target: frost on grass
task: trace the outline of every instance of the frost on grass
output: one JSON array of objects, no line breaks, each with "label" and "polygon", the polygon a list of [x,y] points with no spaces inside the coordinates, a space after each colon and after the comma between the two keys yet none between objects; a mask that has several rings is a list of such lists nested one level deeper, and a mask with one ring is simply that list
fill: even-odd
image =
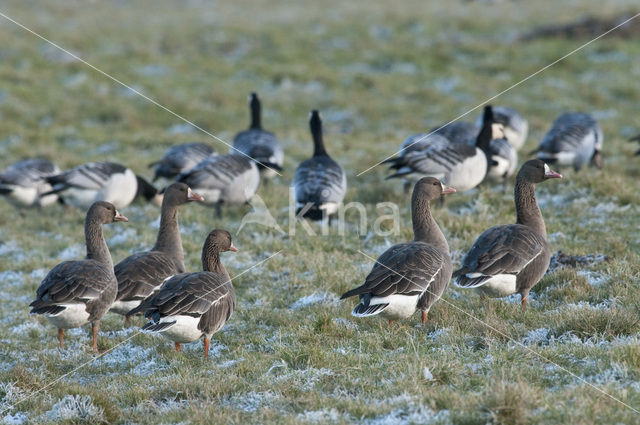
[{"label": "frost on grass", "polygon": [[426,424],[441,424],[450,423],[450,414],[448,410],[442,410],[437,413],[428,407],[421,404],[411,395],[405,393],[394,397],[389,398],[383,401],[373,401],[373,404],[377,404],[382,406],[386,405],[394,408],[388,413],[379,415],[374,418],[361,420],[361,423],[369,425],[379,425],[388,424],[393,425]]},{"label": "frost on grass", "polygon": [[302,308],[308,307],[312,305],[317,304],[336,305],[338,302],[338,297],[334,293],[328,292],[316,292],[304,297],[299,299],[290,306],[290,309],[294,310],[298,310]]},{"label": "frost on grass", "polygon": [[247,393],[234,395],[225,399],[222,404],[244,412],[252,413],[264,408],[273,408],[281,402],[281,397],[273,392],[269,391],[261,392],[252,391]]},{"label": "frost on grass", "polygon": [[71,260],[77,259],[83,257],[85,249],[85,245],[78,243],[70,246],[61,251],[58,256],[58,259],[62,261]]},{"label": "frost on grass", "polygon": [[133,345],[122,344],[101,358],[101,360],[104,364],[116,369],[130,370],[132,374],[139,376],[149,376],[168,367],[164,364],[159,364],[153,354],[155,349],[149,348],[145,348]]},{"label": "frost on grass", "polygon": [[10,408],[13,406],[23,398],[26,396],[23,390],[12,382],[0,382],[0,394],[2,397],[0,400],[0,412]]},{"label": "frost on grass", "polygon": [[13,240],[8,241],[0,244],[0,256],[15,262],[23,262],[29,260],[28,256],[25,252],[17,242]]},{"label": "frost on grass", "polygon": [[343,419],[343,416],[336,408],[326,409],[311,411],[306,411],[297,415],[299,420],[311,423],[335,423]]},{"label": "frost on grass", "polygon": [[539,328],[530,331],[523,337],[522,342],[526,345],[547,345],[550,341],[549,335],[550,331],[546,328]]},{"label": "frost on grass", "polygon": [[108,240],[108,246],[115,246],[124,244],[132,240],[136,240],[137,233],[134,228],[129,227],[122,231],[117,233]]},{"label": "frost on grass", "polygon": [[11,270],[7,270],[0,273],[0,284],[5,287],[10,286],[22,286],[24,282],[24,273]]},{"label": "frost on grass", "polygon": [[13,414],[10,413],[3,417],[1,421],[0,420],[0,425],[20,425],[28,423],[28,414],[23,412],[17,412]]},{"label": "frost on grass", "polygon": [[87,395],[68,395],[56,402],[53,406],[45,415],[50,419],[55,421],[74,420],[80,420],[89,421],[95,423],[104,420],[104,410],[94,405],[91,397]]},{"label": "frost on grass", "polygon": [[359,326],[355,323],[347,319],[343,318],[333,318],[332,321],[335,325],[341,326],[351,330],[357,330]]},{"label": "frost on grass", "polygon": [[333,373],[330,369],[324,368],[317,369],[317,368],[310,367],[306,369],[287,369],[279,368],[278,375],[275,379],[278,382],[286,382],[294,384],[296,388],[298,388],[303,391],[309,391],[313,389],[318,381],[323,377],[328,376],[333,376]]}]

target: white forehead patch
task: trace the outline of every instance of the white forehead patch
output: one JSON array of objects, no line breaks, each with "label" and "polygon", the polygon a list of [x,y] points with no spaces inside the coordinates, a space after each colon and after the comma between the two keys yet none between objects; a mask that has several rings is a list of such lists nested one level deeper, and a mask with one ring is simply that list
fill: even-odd
[{"label": "white forehead patch", "polygon": [[441,182],[440,181],[442,190],[443,192],[445,189],[445,188],[444,184]]},{"label": "white forehead patch", "polygon": [[545,174],[549,174],[550,173],[550,169],[548,165],[545,162],[544,166]]}]

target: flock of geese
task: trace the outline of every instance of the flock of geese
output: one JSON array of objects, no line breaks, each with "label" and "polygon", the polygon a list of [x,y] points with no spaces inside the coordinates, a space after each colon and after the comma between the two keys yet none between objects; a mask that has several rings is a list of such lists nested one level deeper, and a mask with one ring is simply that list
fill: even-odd
[{"label": "flock of geese", "polygon": [[[91,324],[93,349],[97,351],[98,322],[109,311],[125,316],[125,323],[134,315],[143,315],[149,320],[141,330],[160,333],[173,341],[178,352],[183,344],[204,338],[204,355],[206,359],[211,336],[223,327],[235,310],[236,298],[231,280],[221,261],[221,253],[237,251],[227,230],[215,229],[207,235],[202,250],[202,272],[187,272],[178,222],[178,209],[191,201],[214,207],[220,216],[222,204],[246,204],[256,192],[261,178],[270,179],[283,168],[284,152],[274,134],[262,128],[260,99],[254,92],[249,97],[251,120],[250,128],[237,134],[229,154],[218,154],[204,143],[189,143],[171,147],[160,160],[151,164],[155,172],[151,183],[124,166],[113,162],[90,162],[62,172],[55,164],[40,158],[18,161],[0,174],[0,194],[20,208],[48,206],[56,201],[87,210],[84,227],[87,256],[84,260],[65,261],[52,268],[38,288],[29,313],[42,315],[58,328],[59,345],[63,346],[64,330]],[[359,302],[351,313],[358,317],[380,315],[390,321],[408,318],[420,310],[423,324],[432,305],[439,299],[453,277],[457,286],[475,289],[488,296],[503,297],[518,292],[524,309],[530,289],[545,275],[551,257],[544,222],[535,197],[535,186],[544,181],[563,177],[549,168],[548,163],[580,170],[587,162],[602,168],[602,132],[596,120],[586,113],[566,112],[556,119],[536,150],[538,158],[524,162],[515,178],[516,223],[490,227],[478,237],[457,271],[453,270],[448,243],[431,213],[430,203],[456,191],[468,191],[487,179],[506,183],[518,167],[518,150],[523,146],[528,134],[528,122],[513,108],[486,106],[477,123],[458,122],[407,137],[396,156],[385,161],[392,173],[388,178],[402,178],[407,192],[412,186],[411,206],[414,240],[389,247],[378,259],[362,285],[345,293],[342,298],[358,296]],[[312,157],[299,164],[293,179],[297,215],[313,220],[330,219],[344,199],[347,186],[345,170],[325,151],[320,113],[313,110],[309,122],[314,148]],[[138,197],[161,204],[160,224],[155,245],[149,250],[131,255],[114,265],[101,229],[104,224],[128,220],[118,211]],[[175,181],[160,192],[152,184],[160,177]]]}]

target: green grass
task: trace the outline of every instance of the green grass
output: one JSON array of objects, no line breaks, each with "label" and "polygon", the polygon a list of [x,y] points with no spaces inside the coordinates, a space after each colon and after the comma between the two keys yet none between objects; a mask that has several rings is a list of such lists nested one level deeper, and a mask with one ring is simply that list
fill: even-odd
[{"label": "green grass", "polygon": [[[55,423],[64,396],[87,396],[100,415],[70,418],[65,422],[162,423],[415,423],[506,424],[531,423],[636,423],[638,414],[567,373],[565,369],[633,407],[640,410],[640,351],[638,321],[640,262],[638,159],[625,139],[640,130],[639,43],[609,35],[493,101],[515,107],[530,121],[530,134],[520,158],[535,147],[556,116],[569,109],[596,113],[605,134],[606,170],[565,171],[566,179],[540,184],[538,191],[552,249],[571,254],[606,253],[612,259],[577,270],[558,270],[546,276],[533,290],[529,308],[522,312],[517,299],[490,300],[451,286],[432,310],[425,328],[415,319],[389,327],[381,318],[361,320],[350,317],[353,301],[337,302],[340,293],[361,283],[372,264],[358,249],[375,257],[389,244],[412,238],[407,201],[398,181],[384,181],[385,167],[356,175],[394,152],[406,136],[452,119],[589,40],[542,39],[519,44],[510,40],[536,26],[603,13],[600,1],[588,0],[572,7],[551,2],[464,2],[433,4],[411,0],[386,4],[299,1],[285,5],[259,0],[229,3],[145,1],[132,3],[26,2],[8,0],[0,10],[226,141],[248,124],[247,94],[255,89],[262,96],[265,127],[276,134],[286,150],[284,175],[258,192],[286,230],[288,189],[296,165],[312,153],[306,114],[314,107],[323,112],[327,149],[347,170],[349,186],[346,201],[363,201],[369,217],[376,217],[376,203],[390,201],[399,204],[402,223],[398,236],[348,234],[309,237],[298,224],[295,236],[282,236],[253,224],[235,235],[246,208],[227,208],[224,220],[213,219],[213,211],[195,206],[183,207],[180,218],[188,269],[199,270],[201,242],[212,227],[229,229],[240,252],[223,256],[232,277],[281,249],[280,255],[234,280],[239,308],[223,331],[214,336],[211,358],[204,362],[201,343],[186,345],[182,354],[175,353],[169,341],[122,328],[122,317],[106,315],[98,345],[114,351],[92,363],[87,329],[70,331],[64,351],[57,348],[54,328],[41,318],[29,317],[27,306],[44,274],[58,262],[61,250],[83,243],[82,212],[56,206],[21,217],[7,202],[0,203],[0,403],[2,410],[29,395],[9,413],[27,416],[29,423]],[[49,156],[63,168],[98,159],[118,161],[149,177],[148,164],[177,142],[204,140],[223,153],[229,148],[199,132],[172,134],[168,129],[183,122],[5,20],[0,27],[0,168],[32,154]],[[456,263],[489,225],[514,222],[512,194],[486,185],[469,194],[455,194],[435,214],[448,239]],[[106,238],[131,231],[125,242],[110,245],[115,262],[154,244],[157,208],[139,203],[123,210],[131,222],[106,226]],[[607,15],[630,10],[634,1],[610,1]],[[316,293],[323,301],[292,309],[299,299]],[[37,391],[66,373],[70,373],[41,392]],[[348,220],[355,230],[357,215]]]}]

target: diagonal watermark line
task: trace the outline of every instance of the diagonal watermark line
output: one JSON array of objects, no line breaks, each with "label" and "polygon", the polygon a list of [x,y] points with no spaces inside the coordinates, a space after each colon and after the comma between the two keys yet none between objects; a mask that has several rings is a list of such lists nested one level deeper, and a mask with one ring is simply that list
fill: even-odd
[{"label": "diagonal watermark line", "polygon": [[277,175],[282,176],[278,171],[237,149],[227,142],[165,106],[115,77],[100,69],[66,49],[57,44],[5,14],[0,11],[0,16],[13,23],[28,32],[39,38],[77,60],[102,75],[126,88],[149,102],[162,109],[205,134],[218,141],[240,154],[248,158],[258,164],[276,173]]},{"label": "diagonal watermark line", "polygon": [[[440,298],[440,302],[443,302],[469,317],[473,319],[505,338],[545,361],[559,368],[568,374],[606,396],[628,408],[634,412],[640,414],[640,411],[624,402],[584,379],[562,366],[549,359],[549,358],[530,348],[524,344],[512,338],[508,335],[504,333],[470,313],[454,304],[446,299]],[[380,262],[362,251],[358,249],[359,253],[395,274],[417,285],[416,283]],[[427,288],[426,291],[433,295],[436,295]]]},{"label": "diagonal watermark line", "polygon": [[485,100],[474,107],[443,125],[416,140],[410,144],[366,169],[358,174],[357,177],[361,176],[376,167],[380,165],[387,160],[390,159],[419,142],[427,138],[441,129],[457,121],[509,91],[517,87],[565,59],[581,50],[631,21],[640,16],[640,12],[631,17],[589,41],[583,44],[547,65],[508,87],[497,94]]},{"label": "diagonal watermark line", "polygon": [[[0,411],[0,417],[7,412],[13,409],[20,404],[43,392],[47,389],[53,386],[64,378],[74,374],[78,371],[83,368],[104,356],[143,332],[142,330],[138,330],[138,331],[117,344],[94,357],[70,371],[62,375],[35,391],[30,393],[9,406]],[[266,262],[282,252],[283,250],[276,251],[277,252],[253,265],[237,275],[214,288],[202,296],[195,298],[200,299],[210,293],[241,276],[245,274],[254,268]]]}]

